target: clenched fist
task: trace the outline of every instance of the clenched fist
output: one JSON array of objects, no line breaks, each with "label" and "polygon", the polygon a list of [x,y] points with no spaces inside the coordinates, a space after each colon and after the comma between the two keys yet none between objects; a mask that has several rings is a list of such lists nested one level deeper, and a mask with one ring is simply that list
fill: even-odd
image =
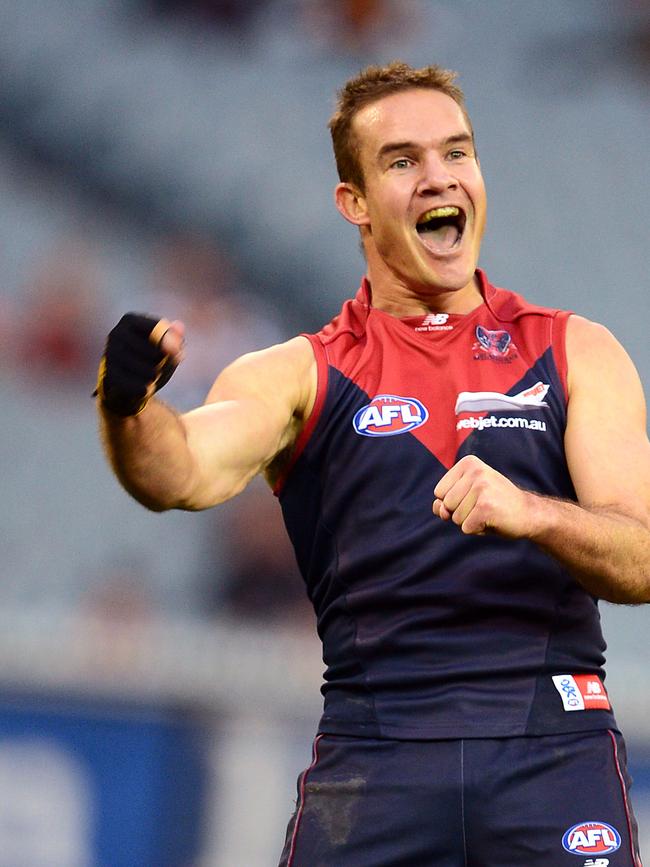
[{"label": "clenched fist", "polygon": [[180,321],[170,322],[165,319],[158,320],[141,314],[126,313],[109,334],[99,368],[97,387],[94,394],[100,398],[102,405],[115,415],[125,417],[135,415],[142,411],[153,394],[167,383],[182,358],[184,327]]},{"label": "clenched fist", "polygon": [[482,535],[490,531],[509,538],[530,538],[532,530],[532,516],[537,496],[518,487],[508,479],[475,456],[465,456],[454,465],[437,484],[434,491],[433,513],[444,520],[452,520],[465,534]]}]

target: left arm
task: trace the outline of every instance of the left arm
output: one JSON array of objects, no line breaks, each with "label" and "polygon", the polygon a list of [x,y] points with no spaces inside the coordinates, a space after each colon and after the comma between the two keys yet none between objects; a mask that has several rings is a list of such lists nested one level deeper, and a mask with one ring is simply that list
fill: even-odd
[{"label": "left arm", "polygon": [[573,315],[567,326],[567,352],[569,367],[569,397],[565,449],[570,473],[578,498],[578,504],[525,491],[472,455],[461,459],[436,485],[433,513],[445,520],[453,520],[466,534],[496,533],[508,538],[529,538],[567,567],[592,595],[617,603],[640,603],[650,601],[650,446],[646,432],[645,402],[639,377],[627,353],[605,328]]}]

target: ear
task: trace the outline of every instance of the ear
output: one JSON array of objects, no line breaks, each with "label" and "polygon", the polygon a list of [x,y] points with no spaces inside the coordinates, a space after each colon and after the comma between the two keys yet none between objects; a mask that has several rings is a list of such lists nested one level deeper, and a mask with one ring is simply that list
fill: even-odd
[{"label": "ear", "polygon": [[370,224],[365,196],[355,185],[341,182],[337,185],[334,192],[335,203],[338,210],[346,220],[355,225],[361,226]]}]

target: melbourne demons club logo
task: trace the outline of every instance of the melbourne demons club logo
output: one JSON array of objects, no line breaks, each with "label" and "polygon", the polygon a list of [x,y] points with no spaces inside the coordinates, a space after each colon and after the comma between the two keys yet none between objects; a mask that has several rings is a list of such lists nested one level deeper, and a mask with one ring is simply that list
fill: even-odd
[{"label": "melbourne demons club logo", "polygon": [[598,821],[585,821],[577,824],[568,829],[562,837],[562,846],[566,851],[579,856],[590,855],[606,855],[619,849],[622,841],[619,832],[609,824]]},{"label": "melbourne demons club logo", "polygon": [[478,324],[475,331],[476,341],[472,346],[473,358],[477,360],[490,360],[499,363],[509,363],[518,357],[517,347],[512,340],[510,333],[504,330],[489,330]]},{"label": "melbourne demons club logo", "polygon": [[375,437],[392,436],[408,432],[424,424],[428,418],[428,411],[421,402],[413,398],[403,397],[395,395],[383,394],[373,398],[371,402],[360,409],[354,414],[353,425],[355,431],[362,436]]}]

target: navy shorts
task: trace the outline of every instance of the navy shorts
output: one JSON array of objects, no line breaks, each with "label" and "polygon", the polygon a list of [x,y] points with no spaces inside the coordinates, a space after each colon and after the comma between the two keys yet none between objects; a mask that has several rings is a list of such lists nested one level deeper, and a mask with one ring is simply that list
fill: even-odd
[{"label": "navy shorts", "polygon": [[279,867],[641,867],[637,828],[630,801],[624,741],[618,732],[603,731],[534,737],[432,741],[400,741],[321,735],[315,739],[312,765],[299,777],[296,810],[290,822]]}]

